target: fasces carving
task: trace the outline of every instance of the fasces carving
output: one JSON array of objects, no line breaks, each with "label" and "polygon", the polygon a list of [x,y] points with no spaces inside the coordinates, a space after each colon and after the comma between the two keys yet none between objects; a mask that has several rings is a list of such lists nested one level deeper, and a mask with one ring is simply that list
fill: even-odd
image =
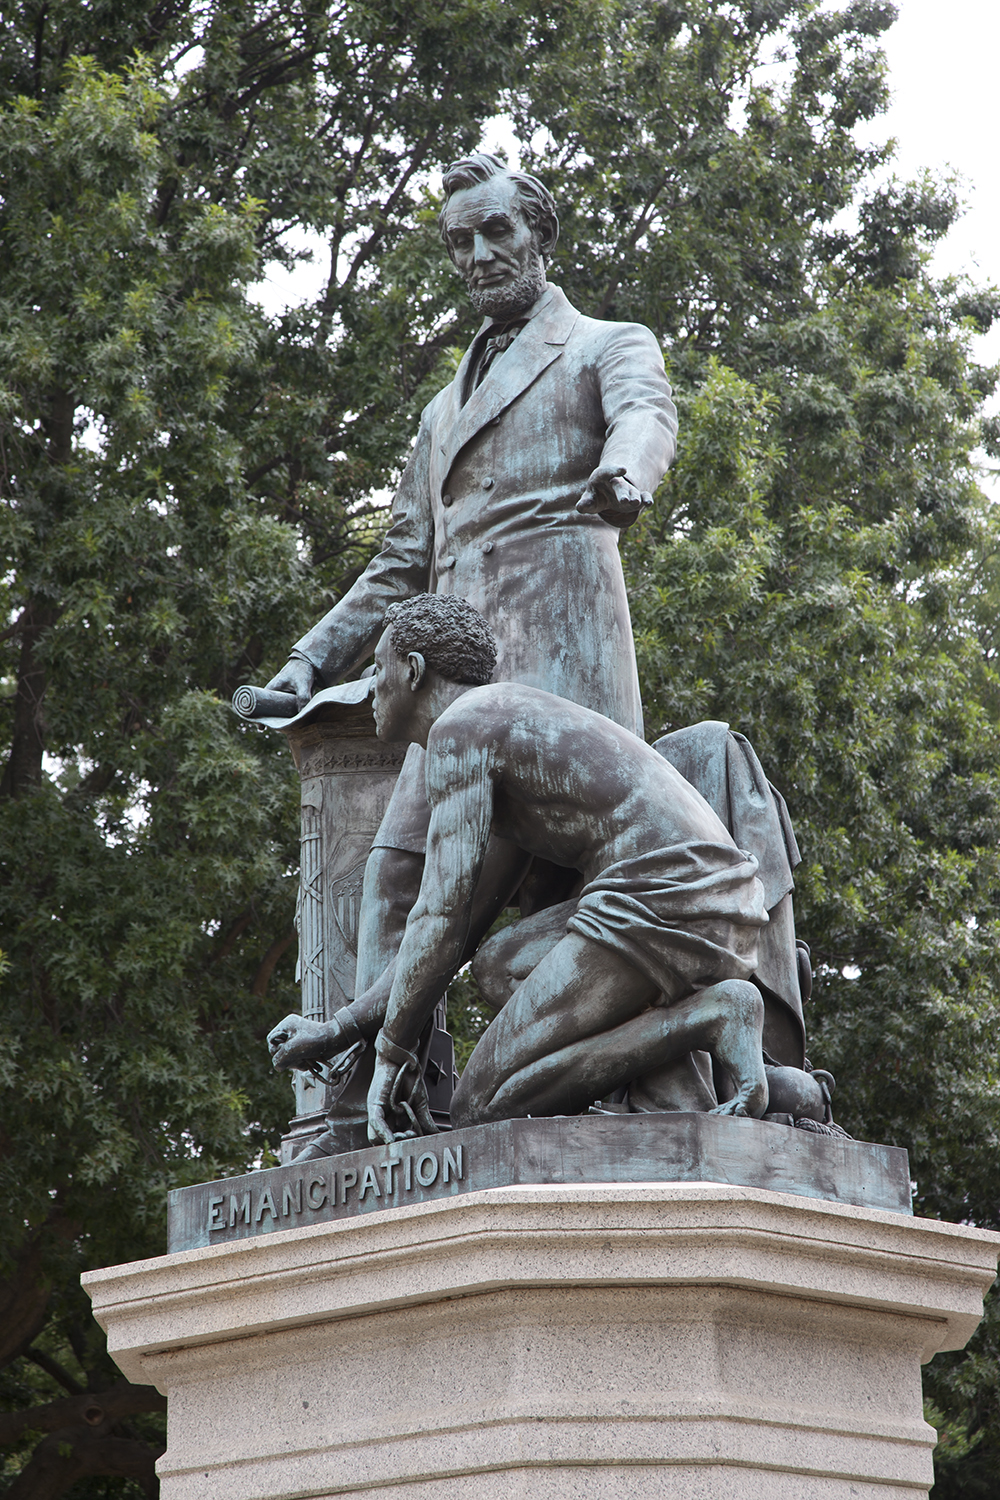
[{"label": "fasces carving", "polygon": [[331,806],[324,821],[327,848],[324,896],[327,940],[326,975],[327,1019],[337,1009],[354,998],[359,920],[366,864],[377,826],[377,818],[357,831],[340,832],[347,816],[371,816],[362,799],[335,798],[331,794]]},{"label": "fasces carving", "polygon": [[301,810],[299,926],[300,930],[300,967],[303,1015],[318,1020],[325,1019],[323,955],[324,951],[322,833],[322,783],[316,779],[305,787]]}]

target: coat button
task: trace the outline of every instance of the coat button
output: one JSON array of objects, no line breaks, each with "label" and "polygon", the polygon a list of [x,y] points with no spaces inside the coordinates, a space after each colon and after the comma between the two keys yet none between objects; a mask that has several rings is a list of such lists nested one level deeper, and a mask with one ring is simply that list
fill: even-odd
[{"label": "coat button", "polygon": [[485,555],[491,553],[494,549],[494,543],[491,541],[487,541],[482,546],[482,551]]},{"label": "coat button", "polygon": [[447,493],[442,496],[442,505],[449,508],[453,503],[454,497],[449,493]]},{"label": "coat button", "polygon": [[446,570],[451,570],[455,568],[456,564],[456,556],[450,555],[443,558],[443,565]]},{"label": "coat button", "polygon": [[[491,419],[488,425],[493,426],[499,426],[501,421],[501,417],[502,416],[498,415]],[[442,452],[444,451],[442,448]]]},{"label": "coat button", "polygon": [[495,480],[491,477],[485,477],[482,482],[482,486],[485,490],[489,490],[494,486]]}]

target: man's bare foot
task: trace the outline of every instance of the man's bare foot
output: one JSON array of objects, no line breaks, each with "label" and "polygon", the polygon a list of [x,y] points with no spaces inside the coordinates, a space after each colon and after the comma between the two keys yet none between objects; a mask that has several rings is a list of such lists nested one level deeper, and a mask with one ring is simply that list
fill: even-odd
[{"label": "man's bare foot", "polygon": [[728,1071],[736,1088],[735,1097],[709,1111],[715,1115],[761,1117],[768,1108],[768,1090],[762,1050],[764,1008],[760,993],[750,981],[727,980],[705,989],[698,997],[699,1007],[715,1014],[710,1050],[718,1063]]}]

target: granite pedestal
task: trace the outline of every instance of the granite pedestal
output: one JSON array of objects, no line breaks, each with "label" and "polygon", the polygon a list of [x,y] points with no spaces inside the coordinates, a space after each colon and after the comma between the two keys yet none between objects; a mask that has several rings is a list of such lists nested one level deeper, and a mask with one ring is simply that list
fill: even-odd
[{"label": "granite pedestal", "polygon": [[[974,1329],[995,1270],[1000,1236],[895,1211],[727,1182],[571,1182],[476,1189],[215,1243],[87,1275],[85,1282],[117,1363],[132,1380],[156,1385],[169,1396],[168,1448],[159,1465],[163,1500],[290,1500],[294,1497],[375,1496],[396,1500],[751,1500],[924,1500],[932,1480],[933,1431],[922,1420],[919,1365],[940,1350],[962,1348]],[[782,1127],[734,1121],[760,1133]]]}]

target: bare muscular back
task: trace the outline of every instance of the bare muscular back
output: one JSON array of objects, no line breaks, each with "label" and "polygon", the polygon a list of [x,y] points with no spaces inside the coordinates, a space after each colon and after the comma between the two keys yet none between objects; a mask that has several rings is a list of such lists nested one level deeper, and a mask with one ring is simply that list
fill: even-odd
[{"label": "bare muscular back", "polygon": [[[428,740],[426,770],[428,795],[432,808],[459,800],[479,826],[488,802],[494,832],[529,852],[582,872],[588,880],[619,860],[675,844],[705,841],[733,846],[728,831],[701,795],[664,759],[633,734],[598,713],[532,687],[504,682],[471,689],[456,700],[435,723]],[[449,817],[450,836],[461,835]]]}]

